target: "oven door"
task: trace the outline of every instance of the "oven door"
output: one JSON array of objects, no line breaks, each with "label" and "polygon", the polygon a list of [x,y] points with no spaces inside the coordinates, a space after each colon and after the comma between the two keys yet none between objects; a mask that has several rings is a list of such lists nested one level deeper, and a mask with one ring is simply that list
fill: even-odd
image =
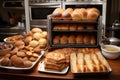
[{"label": "oven door", "polygon": [[29,6],[30,10],[29,9],[30,13],[30,25],[47,25],[47,16],[51,14],[54,10],[55,9],[59,7],[61,7],[61,3],[37,3],[39,4],[35,3],[37,4],[32,4]]}]

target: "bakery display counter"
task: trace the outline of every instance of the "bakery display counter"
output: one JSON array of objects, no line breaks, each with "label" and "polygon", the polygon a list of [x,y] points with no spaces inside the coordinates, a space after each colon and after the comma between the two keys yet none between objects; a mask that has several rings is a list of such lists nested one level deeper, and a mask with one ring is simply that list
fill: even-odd
[{"label": "bakery display counter", "polygon": [[40,80],[38,79],[47,80],[52,80],[56,79],[61,80],[63,79],[64,80],[68,79],[69,80],[81,79],[86,80],[120,80],[120,75],[119,71],[120,73],[119,65],[120,67],[119,61],[120,63],[120,58],[116,60],[107,60],[112,68],[113,71],[112,72],[109,76],[98,76],[100,75],[96,76],[92,76],[78,77],[77,78],[75,77],[74,76],[71,72],[69,68],[69,71],[67,73],[62,75],[58,74],[44,73],[38,71],[38,66],[39,68],[40,63],[36,64],[36,65],[33,69],[24,71],[25,70],[16,70],[4,69],[0,68],[0,78],[2,78],[12,80],[17,80],[15,79],[20,80],[24,80],[28,79],[33,80],[38,80],[36,79]]}]

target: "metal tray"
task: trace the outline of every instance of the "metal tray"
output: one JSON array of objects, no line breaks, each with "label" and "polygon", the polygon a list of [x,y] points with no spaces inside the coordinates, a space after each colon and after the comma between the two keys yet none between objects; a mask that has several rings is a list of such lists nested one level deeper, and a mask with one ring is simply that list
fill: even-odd
[{"label": "metal tray", "polygon": [[40,54],[38,58],[34,63],[33,61],[33,65],[29,67],[22,68],[20,67],[8,66],[4,66],[0,65],[0,68],[10,69],[17,70],[29,70],[33,68],[37,63],[42,56],[44,55],[44,51],[41,51],[41,56]]}]

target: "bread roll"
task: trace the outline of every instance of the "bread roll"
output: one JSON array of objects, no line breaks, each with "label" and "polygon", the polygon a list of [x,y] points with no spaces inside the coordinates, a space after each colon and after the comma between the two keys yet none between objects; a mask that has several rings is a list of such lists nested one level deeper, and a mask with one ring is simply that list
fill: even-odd
[{"label": "bread roll", "polygon": [[84,28],[84,25],[78,24],[77,26],[77,30],[84,30],[85,26]]},{"label": "bread roll", "polygon": [[25,43],[22,41],[16,41],[14,45],[14,46],[19,48],[20,49],[24,48],[25,47]]},{"label": "bread roll", "polygon": [[64,11],[64,9],[60,8],[56,8],[51,15],[51,18],[54,19],[62,19],[62,14]]},{"label": "bread roll", "polygon": [[69,28],[69,24],[60,24],[60,29],[63,30],[68,30]]},{"label": "bread roll", "polygon": [[56,44],[60,42],[60,36],[58,35],[56,35],[53,40],[53,43]]},{"label": "bread roll", "polygon": [[32,28],[32,30],[30,30],[34,33],[37,32],[41,33],[42,31],[42,29],[38,28]]},{"label": "bread roll", "polygon": [[96,39],[94,35],[91,35],[90,40],[90,44],[94,44],[92,45],[96,44]]},{"label": "bread roll", "polygon": [[87,19],[90,20],[97,20],[97,19],[99,15],[97,12],[88,12]]},{"label": "bread roll", "polygon": [[76,43],[81,44],[83,43],[83,35],[82,34],[78,34],[76,37]]},{"label": "bread roll", "polygon": [[67,35],[62,35],[60,39],[60,43],[62,44],[66,44],[68,42],[68,38]]},{"label": "bread roll", "polygon": [[88,34],[84,34],[83,41],[84,44],[90,44],[90,36]]},{"label": "bread roll", "polygon": [[71,14],[73,13],[73,9],[71,8],[67,8],[62,14],[63,19],[71,19]]},{"label": "bread roll", "polygon": [[24,40],[25,44],[28,45],[29,45],[29,42],[32,41],[32,36],[27,36]]},{"label": "bread roll", "polygon": [[94,26],[92,25],[86,25],[86,29],[90,30],[94,30]]},{"label": "bread roll", "polygon": [[77,25],[75,24],[69,24],[69,30],[74,31],[77,29]]},{"label": "bread roll", "polygon": [[76,42],[75,35],[71,34],[70,34],[68,38],[68,43],[75,43]]},{"label": "bread roll", "polygon": [[39,41],[33,40],[31,42],[30,40],[29,46],[34,47],[38,46],[39,45]]}]

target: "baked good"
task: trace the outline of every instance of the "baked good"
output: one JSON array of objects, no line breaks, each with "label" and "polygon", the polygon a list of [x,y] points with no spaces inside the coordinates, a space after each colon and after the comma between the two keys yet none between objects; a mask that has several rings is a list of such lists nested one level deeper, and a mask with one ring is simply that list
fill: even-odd
[{"label": "baked good", "polygon": [[62,14],[62,18],[65,19],[71,19],[71,14],[73,13],[73,9],[71,8],[67,8]]},{"label": "baked good", "polygon": [[32,36],[33,34],[33,32],[32,31],[28,31],[26,34],[26,36]]},{"label": "baked good", "polygon": [[43,32],[39,33],[40,32],[35,32],[33,35],[33,39],[38,40],[43,36],[41,33]]},{"label": "baked good", "polygon": [[32,62],[28,60],[24,60],[26,61],[23,61],[24,67],[28,67],[32,66]]},{"label": "baked good", "polygon": [[96,8],[92,7],[94,8],[87,8],[87,12],[98,12],[96,13],[100,14],[100,11]]},{"label": "baked good", "polygon": [[88,34],[84,34],[83,39],[83,43],[86,44],[90,44],[90,36]]},{"label": "baked good", "polygon": [[71,72],[74,73],[78,72],[77,63],[77,59],[75,51],[74,53],[73,51],[70,55],[70,60]]},{"label": "baked good", "polygon": [[86,29],[90,30],[94,30],[94,26],[92,25],[86,25]]},{"label": "baked good", "polygon": [[64,9],[60,8],[56,8],[51,15],[51,18],[54,19],[62,19],[62,14],[64,11]]},{"label": "baked good", "polygon": [[22,58],[26,56],[25,52],[21,51],[19,51],[19,53],[18,51],[16,55],[19,57],[23,57]]},{"label": "baked good", "polygon": [[60,36],[58,35],[56,35],[53,40],[53,43],[56,44],[60,42]]},{"label": "baked good", "polygon": [[15,55],[14,54],[11,58],[12,65],[14,65],[16,67],[24,67],[23,59],[19,57],[18,57]]},{"label": "baked good", "polygon": [[30,40],[29,46],[33,47],[33,48],[39,45],[39,41],[33,40],[31,42]]},{"label": "baked good", "polygon": [[39,41],[39,45],[42,49],[43,48],[47,45],[47,39],[43,38],[42,37]]},{"label": "baked good", "polygon": [[47,31],[42,31],[41,35],[42,35],[43,38],[47,39]]},{"label": "baked good", "polygon": [[91,35],[90,38],[90,44],[94,44],[92,45],[96,44],[96,39],[94,35]]},{"label": "baked good", "polygon": [[68,38],[67,35],[62,35],[60,39],[60,43],[62,44],[66,44],[68,42]]},{"label": "baked good", "polygon": [[25,43],[22,41],[16,41],[14,45],[14,46],[19,48],[20,49],[24,48],[25,47]]},{"label": "baked good", "polygon": [[84,35],[80,34],[76,36],[76,43],[81,44],[83,43],[83,36]]},{"label": "baked good", "polygon": [[70,34],[68,38],[68,43],[75,43],[76,42],[75,35],[71,34]]},{"label": "baked good", "polygon": [[96,8],[88,8],[87,11],[88,15],[87,13],[87,19],[90,20],[97,20],[98,16],[100,15],[100,11]]},{"label": "baked good", "polygon": [[60,26],[59,26],[61,30],[68,30],[69,28],[69,24],[60,24]]},{"label": "baked good", "polygon": [[32,30],[30,30],[34,33],[37,32],[41,33],[42,31],[42,29],[38,28],[32,28]]},{"label": "baked good", "polygon": [[29,45],[29,42],[32,41],[32,36],[26,36],[26,38],[24,40],[25,44],[28,45]]},{"label": "baked good", "polygon": [[84,8],[80,8],[79,10],[79,14],[81,14],[82,18],[82,20],[86,20],[87,18],[87,14],[88,14],[86,9]]},{"label": "baked good", "polygon": [[69,24],[69,30],[73,31],[77,29],[77,25],[75,24]]},{"label": "baked good", "polygon": [[84,30],[85,26],[81,24],[78,24],[77,26],[77,30]]},{"label": "baked good", "polygon": [[1,65],[3,66],[7,66],[8,65],[10,60],[9,57],[4,57],[0,62]]},{"label": "baked good", "polygon": [[71,15],[73,20],[81,20],[82,19],[82,15],[80,11],[80,8],[75,8],[77,9],[74,9],[73,13]]}]

